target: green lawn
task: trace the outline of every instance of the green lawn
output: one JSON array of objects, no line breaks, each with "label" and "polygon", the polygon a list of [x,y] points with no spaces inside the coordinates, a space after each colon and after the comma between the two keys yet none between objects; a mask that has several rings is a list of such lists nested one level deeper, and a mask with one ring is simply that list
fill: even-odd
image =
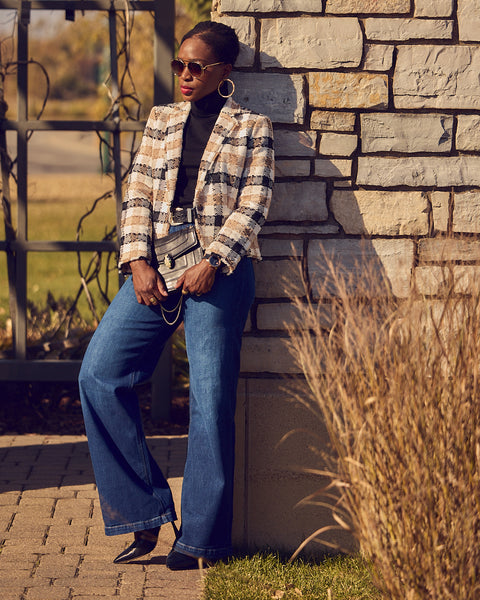
[{"label": "green lawn", "polygon": [[258,554],[251,557],[233,559],[226,564],[220,563],[206,571],[205,585],[203,600],[269,600],[273,599],[296,600],[379,600],[381,596],[380,591],[373,585],[371,569],[368,564],[359,556],[331,558],[317,564],[296,559],[291,565],[274,554]]}]

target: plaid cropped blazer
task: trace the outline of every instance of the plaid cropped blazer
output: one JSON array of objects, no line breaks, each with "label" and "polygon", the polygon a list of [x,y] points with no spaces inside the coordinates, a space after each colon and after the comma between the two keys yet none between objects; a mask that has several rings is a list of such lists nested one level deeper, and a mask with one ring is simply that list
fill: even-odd
[{"label": "plaid cropped blazer", "polygon": [[[271,199],[274,175],[273,130],[269,119],[244,108],[229,98],[220,112],[206,147],[200,164],[194,198],[196,213],[196,228],[201,246],[207,252],[213,252],[222,257],[226,273],[231,273],[244,255],[261,260],[257,236],[266,218]],[[129,178],[122,209],[119,267],[128,272],[128,262],[142,258],[150,262],[155,239],[165,236],[169,230],[169,217],[174,197],[182,150],[183,132],[191,107],[190,102],[181,102],[152,108]]]}]

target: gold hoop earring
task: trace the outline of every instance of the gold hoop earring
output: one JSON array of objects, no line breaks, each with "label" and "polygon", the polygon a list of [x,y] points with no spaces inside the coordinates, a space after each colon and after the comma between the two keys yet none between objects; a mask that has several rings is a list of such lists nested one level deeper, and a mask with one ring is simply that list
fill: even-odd
[{"label": "gold hoop earring", "polygon": [[[217,89],[219,95],[223,98],[227,98],[231,97],[234,93],[235,89],[235,85],[233,81],[231,79],[227,78],[226,78],[219,83]],[[221,92],[221,86],[226,82],[230,82],[231,86],[232,84],[232,89],[230,93],[226,95]]]}]

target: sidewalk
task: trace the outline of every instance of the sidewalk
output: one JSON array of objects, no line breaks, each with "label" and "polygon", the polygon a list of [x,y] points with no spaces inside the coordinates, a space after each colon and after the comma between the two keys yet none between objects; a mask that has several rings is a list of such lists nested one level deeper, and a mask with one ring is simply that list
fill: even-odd
[{"label": "sidewalk", "polygon": [[[155,599],[182,600],[200,600],[202,587],[199,571],[171,572],[165,566],[165,558],[173,542],[172,526],[162,528],[156,549],[144,559],[126,565],[114,565],[112,559],[133,540],[132,534],[110,537],[104,535],[100,508],[85,436],[22,435],[18,436],[0,436],[0,593],[3,600],[94,600],[113,597],[125,600]],[[178,510],[180,506],[180,493],[187,440],[186,436],[161,436],[149,438],[149,445],[170,483]]]}]

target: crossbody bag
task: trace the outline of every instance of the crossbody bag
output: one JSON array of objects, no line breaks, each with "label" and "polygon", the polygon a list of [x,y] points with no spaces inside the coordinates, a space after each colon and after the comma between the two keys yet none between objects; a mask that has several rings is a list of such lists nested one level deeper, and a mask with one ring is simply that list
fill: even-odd
[{"label": "crossbody bag", "polygon": [[185,272],[189,268],[199,263],[202,259],[204,254],[199,242],[194,225],[174,232],[155,241],[155,252],[158,266],[158,270],[164,280],[168,292],[174,291],[177,281]]}]

